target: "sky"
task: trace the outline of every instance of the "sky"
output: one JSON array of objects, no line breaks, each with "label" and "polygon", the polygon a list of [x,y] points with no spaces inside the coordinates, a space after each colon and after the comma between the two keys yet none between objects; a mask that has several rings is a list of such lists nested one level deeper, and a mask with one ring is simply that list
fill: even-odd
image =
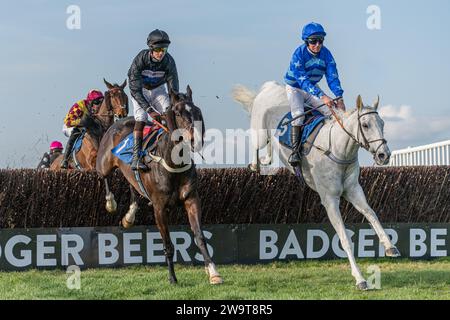
[{"label": "sky", "polygon": [[[337,63],[347,108],[353,109],[358,93],[368,105],[380,94],[380,112],[386,122],[385,135],[392,150],[450,139],[450,115],[447,91],[450,86],[450,39],[446,33],[450,28],[450,2],[446,0],[418,1],[357,0],[337,1],[236,1],[179,0],[149,1],[2,1],[0,19],[0,168],[35,167],[52,140],[68,141],[62,133],[63,118],[73,103],[85,97],[91,87],[106,90],[102,78],[122,84],[135,55],[145,47],[148,33],[157,28],[164,30],[170,35],[172,43],[169,49],[177,64],[181,91],[189,84],[193,91],[195,103],[202,109],[207,127],[222,130],[237,128],[249,129],[249,118],[240,105],[232,100],[231,91],[235,84],[242,84],[257,91],[264,82],[272,80],[282,83],[293,51],[301,44],[300,33],[303,26],[310,21],[320,22],[327,31],[325,46],[331,50]],[[80,8],[80,29],[67,29],[67,21],[72,14],[66,11],[71,4]],[[369,29],[366,22],[374,13],[366,11],[371,4],[380,9],[380,29]],[[360,151],[361,165],[372,165],[371,156],[365,151]],[[324,80],[320,87],[328,89]]]}]

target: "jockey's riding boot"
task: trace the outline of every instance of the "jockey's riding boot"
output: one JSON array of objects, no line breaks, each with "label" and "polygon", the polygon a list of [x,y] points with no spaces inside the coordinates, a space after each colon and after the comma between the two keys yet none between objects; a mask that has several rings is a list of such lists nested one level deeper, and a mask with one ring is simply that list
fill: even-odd
[{"label": "jockey's riding boot", "polygon": [[142,137],[141,132],[134,132],[134,137],[133,156],[132,161],[131,168],[133,171],[138,170],[148,170],[148,167],[144,164],[142,162],[140,155],[140,151],[142,148]]},{"label": "jockey's riding boot", "polygon": [[66,146],[63,159],[60,167],[63,169],[67,169],[68,167],[68,162],[70,155],[72,151],[73,146],[76,140],[79,135],[80,131],[74,128],[70,136]]},{"label": "jockey's riding boot", "polygon": [[291,131],[291,136],[290,134],[291,141],[292,147],[293,145],[292,153],[289,158],[289,163],[294,167],[300,165],[301,161],[300,149],[301,147],[300,135],[301,127],[299,126],[292,126]]}]

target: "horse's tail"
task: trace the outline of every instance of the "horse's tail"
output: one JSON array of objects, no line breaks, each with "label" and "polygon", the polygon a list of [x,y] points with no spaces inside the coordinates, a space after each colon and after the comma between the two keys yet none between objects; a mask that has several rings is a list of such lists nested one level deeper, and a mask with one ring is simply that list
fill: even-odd
[{"label": "horse's tail", "polygon": [[232,91],[232,95],[234,100],[242,104],[249,113],[251,113],[252,109],[253,103],[256,97],[256,93],[254,92],[242,85],[235,85]]}]

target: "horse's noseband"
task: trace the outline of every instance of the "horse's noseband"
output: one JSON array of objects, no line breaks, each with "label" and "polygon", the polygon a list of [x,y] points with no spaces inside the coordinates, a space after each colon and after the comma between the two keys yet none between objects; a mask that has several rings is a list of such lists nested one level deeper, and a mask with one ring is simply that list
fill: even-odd
[{"label": "horse's noseband", "polygon": [[377,111],[370,111],[360,115],[358,111],[358,136],[360,131],[363,138],[363,143],[360,143],[358,138],[356,140],[360,145],[362,147],[369,152],[370,152],[370,144],[376,142],[381,141],[381,142],[378,147],[377,147],[373,153],[374,156],[378,151],[378,150],[382,145],[387,143],[387,142],[384,138],[372,140],[373,141],[368,141],[363,131],[360,120],[363,116],[371,114],[375,114],[379,115]]}]

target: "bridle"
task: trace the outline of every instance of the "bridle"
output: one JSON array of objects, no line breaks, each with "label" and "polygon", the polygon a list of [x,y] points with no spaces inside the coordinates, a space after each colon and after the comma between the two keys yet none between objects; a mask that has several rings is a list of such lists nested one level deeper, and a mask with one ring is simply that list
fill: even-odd
[{"label": "bridle", "polygon": [[377,111],[370,111],[360,115],[358,109],[358,125],[359,129],[357,133],[357,138],[359,138],[359,134],[360,132],[363,139],[363,143],[358,142],[360,146],[369,152],[370,152],[370,144],[376,142],[380,141],[381,142],[372,154],[375,156],[379,149],[383,144],[387,144],[387,141],[383,138],[377,139],[370,141],[368,141],[366,137],[362,128],[360,118],[366,115],[371,114],[375,114],[379,115]]},{"label": "bridle", "polygon": [[[361,123],[361,118],[367,115],[371,114],[375,114],[379,115],[377,111],[369,111],[360,115],[360,108],[357,109],[358,121],[358,128],[356,137],[344,127],[342,120],[338,116],[334,110],[329,106],[331,113],[337,122],[347,135],[360,147],[366,150],[370,153],[375,157],[378,151],[381,146],[388,142],[383,138],[369,141],[365,135]],[[314,145],[318,149],[320,150],[332,160],[337,163],[346,165],[354,163],[358,158],[357,154],[353,159],[347,160],[342,160],[333,155],[331,151],[331,137],[332,125],[329,131],[329,145],[327,150],[323,150],[323,149]],[[370,152],[370,144],[374,143],[379,141],[381,142],[375,150],[374,152]],[[361,143],[359,137],[361,133],[362,139]]]},{"label": "bridle", "polygon": [[[120,88],[114,88],[105,92],[105,98],[104,102],[106,106],[107,111],[104,113],[100,113],[102,114],[97,113],[96,115],[114,117],[114,121],[115,121],[121,118],[120,116],[115,113],[114,112],[111,101],[111,93],[113,92],[122,91],[122,89]],[[126,104],[125,105],[121,105],[121,109],[125,109],[126,110],[126,114],[128,114],[129,110],[129,102],[125,95]]]},{"label": "bridle", "polygon": [[[195,106],[191,101],[183,100],[176,103],[171,107],[171,110],[174,114],[176,118],[177,115],[177,111],[174,111],[174,109],[176,110],[178,106],[182,104],[187,105],[191,108],[195,107]],[[184,129],[189,131],[193,129],[194,124],[194,120],[192,119],[191,118],[190,125],[186,128],[184,128]],[[174,128],[177,129],[177,125],[175,120],[174,124]],[[192,117],[194,116],[192,115],[191,115]]]},{"label": "bridle", "polygon": [[[172,131],[176,130],[178,128],[176,122],[175,118],[177,115],[177,111],[173,110],[182,104],[192,104],[188,101],[184,100],[178,102],[172,106],[169,110],[164,113],[167,121],[174,122],[169,125],[170,130],[162,124],[154,120],[152,120],[156,123],[168,134]],[[169,172],[174,173],[182,173],[190,169],[193,165],[192,160],[189,164],[183,165],[185,166],[175,168],[168,165],[164,158],[160,156],[155,155],[150,152],[148,152],[149,157],[153,159],[152,160],[161,165]],[[189,127],[183,129],[187,130],[191,130],[193,127],[193,122],[192,120]]]}]

